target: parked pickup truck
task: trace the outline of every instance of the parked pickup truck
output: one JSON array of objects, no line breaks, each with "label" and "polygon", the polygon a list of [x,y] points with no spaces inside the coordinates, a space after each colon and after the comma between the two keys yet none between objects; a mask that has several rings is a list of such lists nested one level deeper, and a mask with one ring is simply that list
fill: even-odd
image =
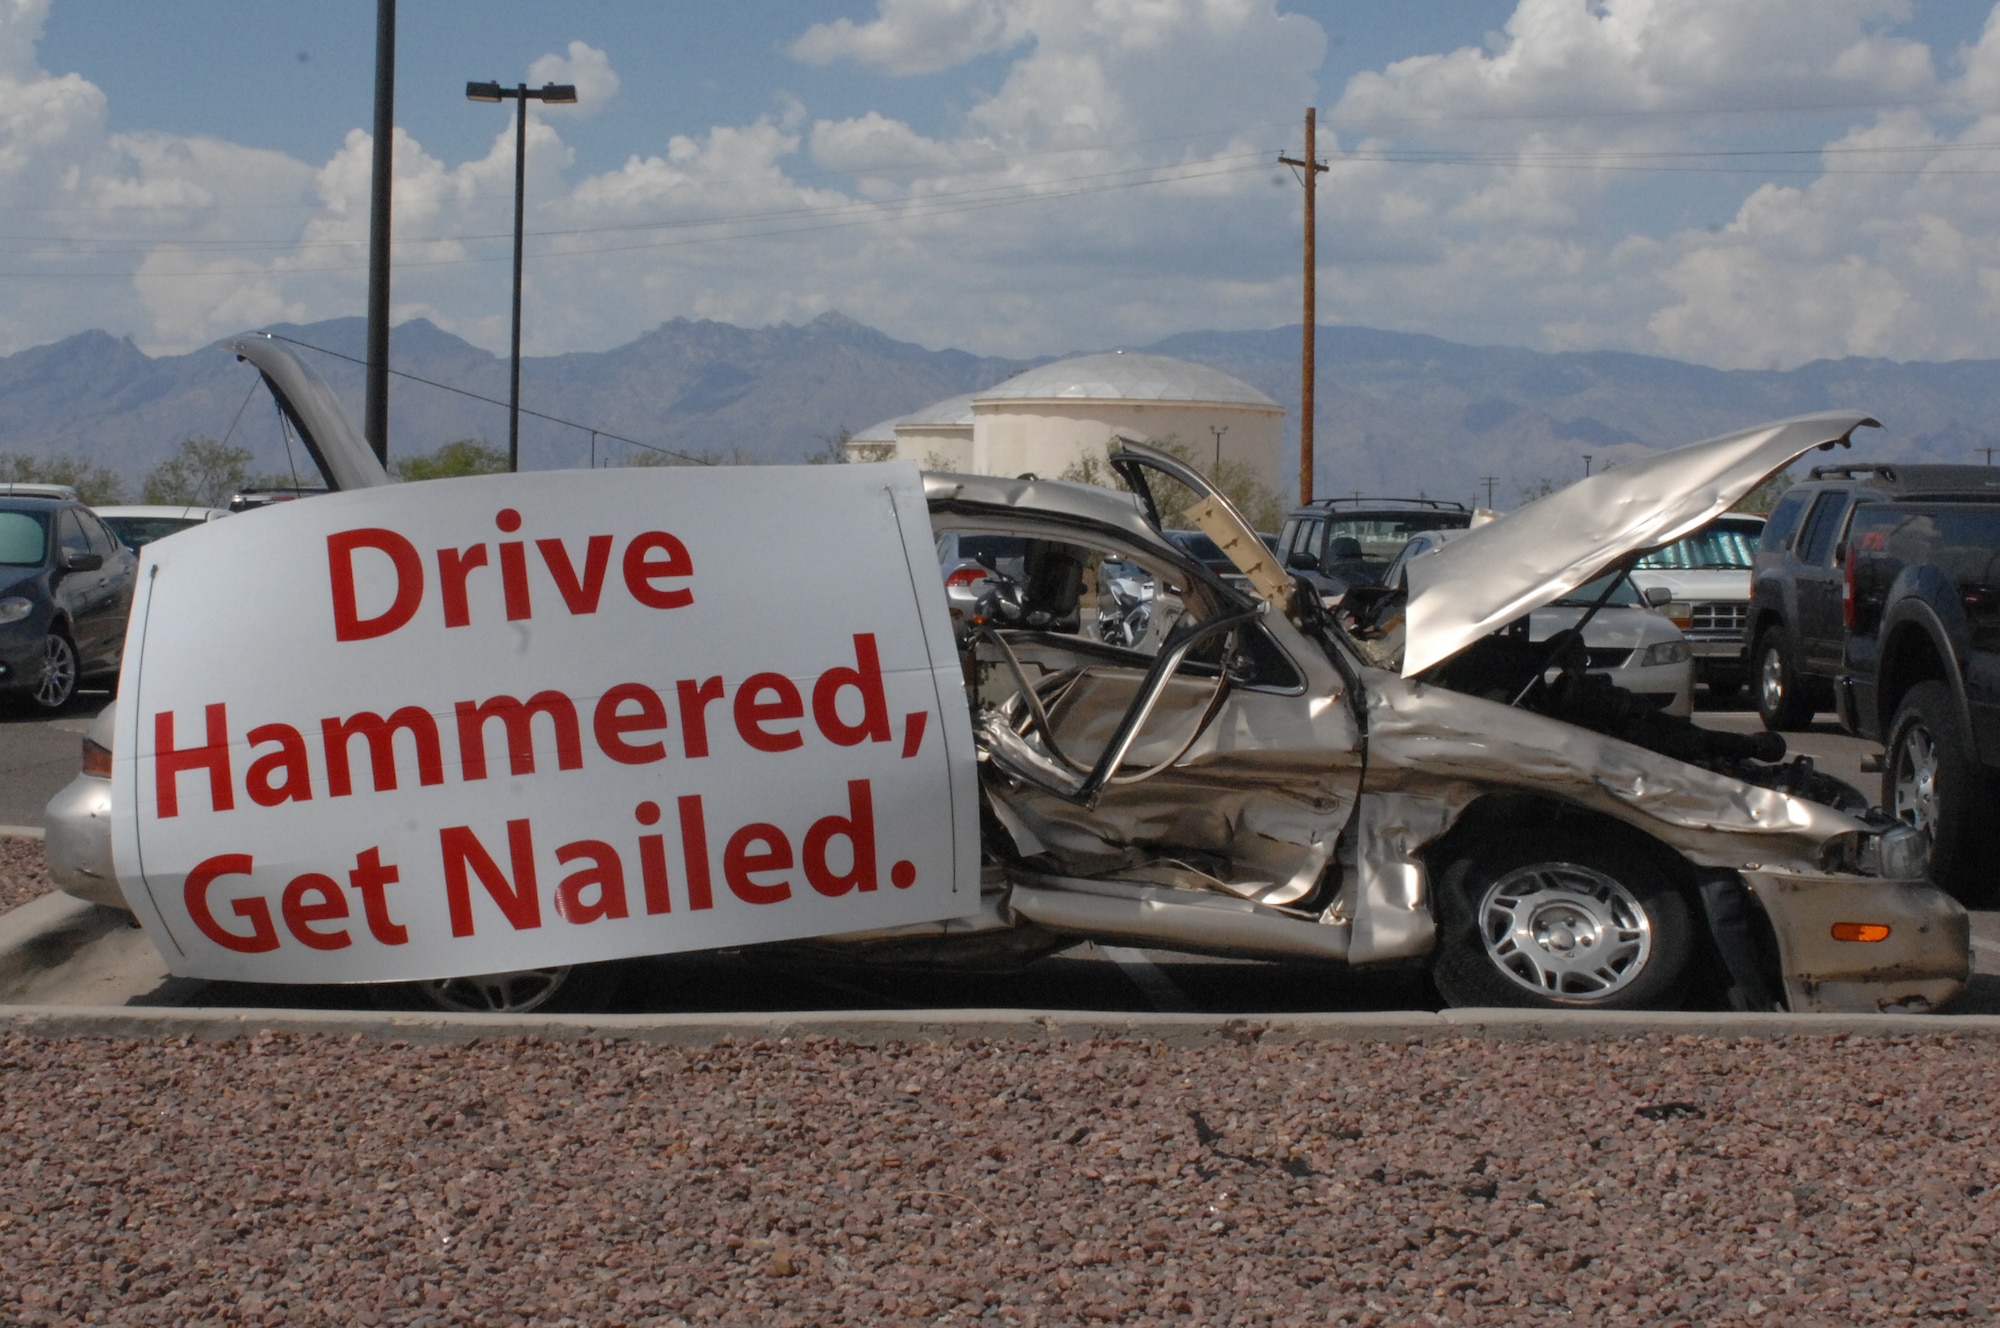
[{"label": "parked pickup truck", "polygon": [[1845,643],[1842,672],[1834,679],[1836,705],[1857,731],[1884,742],[1881,802],[1886,809],[1933,835],[1933,878],[1967,904],[1989,905],[2000,898],[2000,862],[1992,822],[2000,801],[2000,538],[2000,494],[1963,493],[1860,502],[1849,519],[1840,559]]}]

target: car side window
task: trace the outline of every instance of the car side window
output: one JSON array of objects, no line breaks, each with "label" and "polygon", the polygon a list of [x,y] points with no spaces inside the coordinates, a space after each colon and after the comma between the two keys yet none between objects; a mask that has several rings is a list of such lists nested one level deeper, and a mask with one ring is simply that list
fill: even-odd
[{"label": "car side window", "polygon": [[1314,517],[1302,523],[1302,532],[1295,552],[1302,553],[1311,558],[1316,565],[1321,555],[1321,537],[1324,527],[1323,520]]},{"label": "car side window", "polygon": [[1787,547],[1805,509],[1809,496],[1806,492],[1794,491],[1780,498],[1770,512],[1761,537],[1760,547],[1773,550]]},{"label": "car side window", "polygon": [[84,554],[95,552],[74,509],[63,509],[59,520],[60,542],[63,551]]},{"label": "car side window", "polygon": [[1817,566],[1827,562],[1848,501],[1848,494],[1838,491],[1831,491],[1822,494],[1816,499],[1806,521],[1797,546],[1798,557],[1806,564]]},{"label": "car side window", "polygon": [[108,563],[119,553],[121,541],[96,515],[78,513],[78,517],[82,523],[93,551],[99,553]]}]

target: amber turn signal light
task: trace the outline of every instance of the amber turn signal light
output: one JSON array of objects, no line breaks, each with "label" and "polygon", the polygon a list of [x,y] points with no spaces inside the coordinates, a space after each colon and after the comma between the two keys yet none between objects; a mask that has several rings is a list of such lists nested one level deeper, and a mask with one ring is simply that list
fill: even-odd
[{"label": "amber turn signal light", "polygon": [[1892,930],[1887,924],[1847,922],[1839,922],[1832,925],[1831,934],[1833,939],[1846,942],[1879,942],[1887,939]]},{"label": "amber turn signal light", "polygon": [[112,755],[109,750],[85,737],[81,744],[81,769],[83,774],[108,779],[112,776]]}]

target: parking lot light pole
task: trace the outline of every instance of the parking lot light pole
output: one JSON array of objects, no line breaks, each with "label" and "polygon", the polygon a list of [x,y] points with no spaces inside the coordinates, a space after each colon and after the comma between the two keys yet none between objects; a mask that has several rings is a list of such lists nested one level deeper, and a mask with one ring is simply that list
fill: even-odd
[{"label": "parking lot light pole", "polygon": [[494,81],[466,83],[467,100],[496,103],[509,99],[517,100],[516,165],[515,179],[509,433],[508,470],[515,473],[519,468],[519,402],[524,216],[526,106],[530,99],[552,104],[571,104],[578,101],[574,85],[545,84],[541,89],[530,89],[525,83],[507,89]]}]

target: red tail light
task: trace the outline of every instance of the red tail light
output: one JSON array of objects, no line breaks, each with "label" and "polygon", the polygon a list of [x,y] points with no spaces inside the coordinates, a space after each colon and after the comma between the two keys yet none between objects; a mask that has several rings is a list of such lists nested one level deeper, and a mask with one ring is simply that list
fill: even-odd
[{"label": "red tail light", "polygon": [[983,567],[964,567],[955,570],[948,575],[944,585],[949,589],[969,586],[989,579],[990,575]]},{"label": "red tail light", "polygon": [[1842,603],[1843,625],[1845,630],[1852,631],[1856,624],[1856,559],[1854,551],[1851,546],[1845,553],[1843,560],[1843,582]]}]

